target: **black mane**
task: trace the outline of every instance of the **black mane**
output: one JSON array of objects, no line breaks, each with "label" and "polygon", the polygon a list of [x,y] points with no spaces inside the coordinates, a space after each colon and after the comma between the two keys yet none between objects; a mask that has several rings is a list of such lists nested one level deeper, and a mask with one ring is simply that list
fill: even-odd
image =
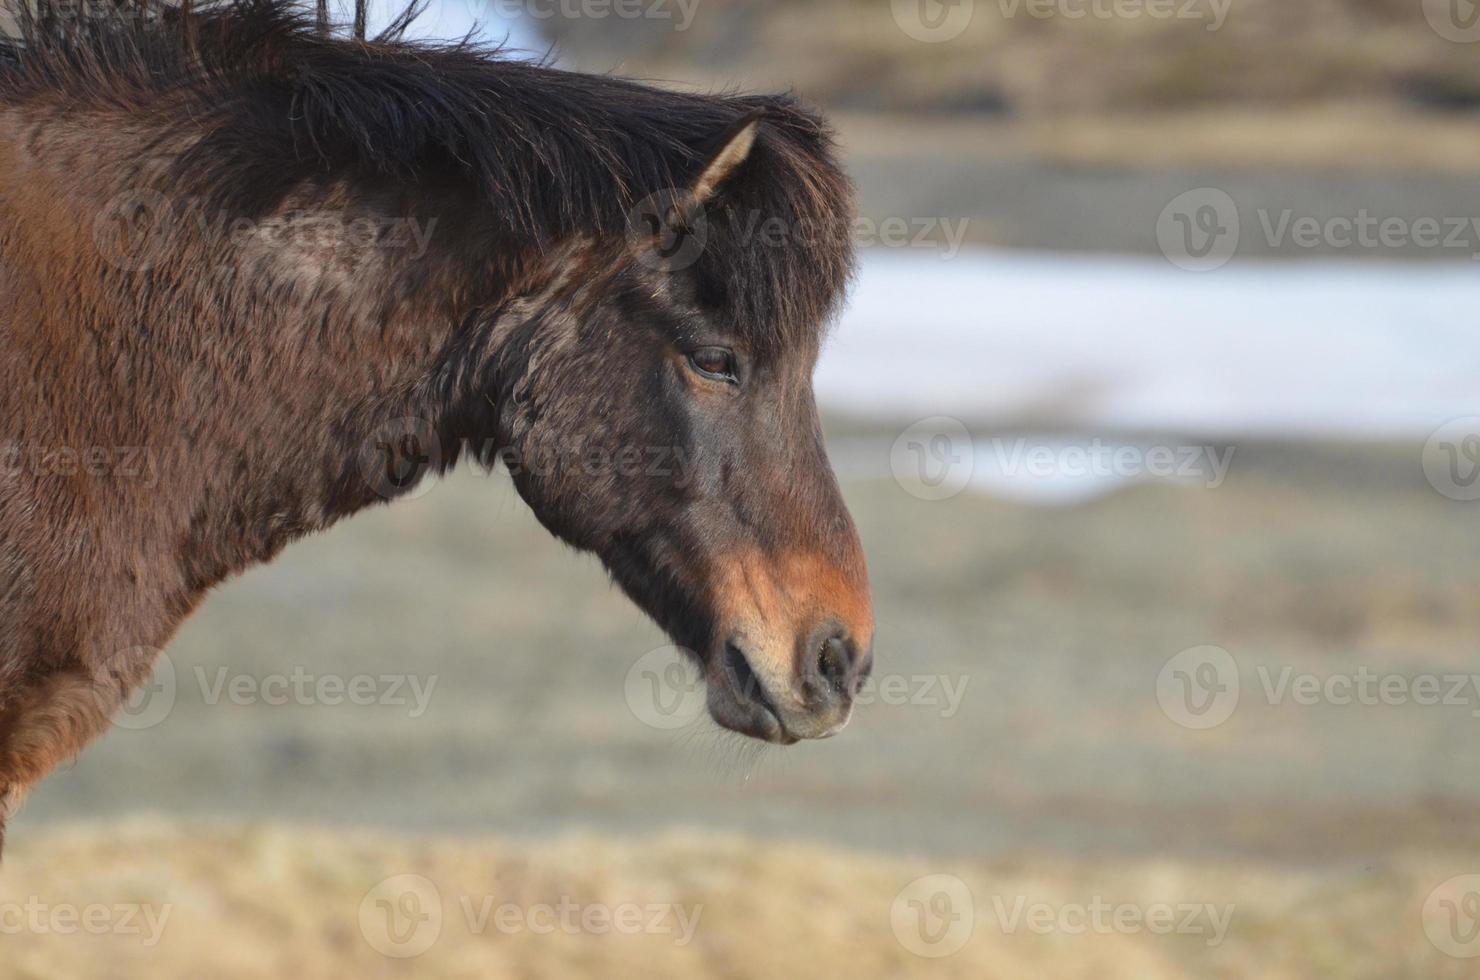
[{"label": "black mane", "polygon": [[[198,138],[177,162],[176,177],[239,213],[260,214],[302,182],[333,176],[466,182],[511,244],[536,253],[572,235],[625,235],[633,205],[655,193],[688,186],[720,137],[741,117],[760,110],[764,121],[756,150],[710,212],[708,243],[696,269],[715,284],[738,323],[785,345],[814,337],[835,306],[851,269],[852,191],[834,156],[832,135],[823,121],[788,96],[707,95],[664,90],[609,76],[584,74],[500,58],[498,48],[472,42],[416,43],[402,37],[414,10],[369,43],[317,32],[307,10],[286,0],[210,0],[182,18],[177,8],[148,8],[83,6],[69,17],[22,21],[18,36],[0,41],[0,104],[63,99],[68,106],[133,113],[156,128],[161,140],[186,134]],[[761,234],[761,221],[783,230],[779,239]]]}]

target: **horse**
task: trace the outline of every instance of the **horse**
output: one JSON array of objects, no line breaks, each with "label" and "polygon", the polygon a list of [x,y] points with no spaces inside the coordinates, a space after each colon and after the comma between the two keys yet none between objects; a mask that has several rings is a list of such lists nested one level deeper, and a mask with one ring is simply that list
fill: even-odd
[{"label": "horse", "polygon": [[874,621],[863,548],[826,456],[811,375],[853,270],[854,195],[826,120],[791,95],[686,92],[511,59],[492,44],[407,40],[411,10],[377,37],[346,33],[282,0],[213,0],[188,6],[86,6],[22,16],[0,46],[0,830],[31,787],[108,728],[177,629],[214,586],[357,511],[396,499],[465,458],[486,469],[506,468],[523,500],[553,536],[598,558],[613,580],[692,660],[703,679],[708,713],[721,728],[779,745],[837,734],[872,666]]}]

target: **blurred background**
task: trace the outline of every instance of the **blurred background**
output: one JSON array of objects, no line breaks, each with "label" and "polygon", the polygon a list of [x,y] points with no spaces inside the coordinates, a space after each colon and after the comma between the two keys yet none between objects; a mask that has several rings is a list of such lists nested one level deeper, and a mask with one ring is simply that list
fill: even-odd
[{"label": "blurred background", "polygon": [[794,90],[833,118],[862,201],[860,276],[816,377],[834,463],[869,553],[878,618],[876,679],[843,737],[779,750],[723,736],[701,713],[702,691],[597,566],[548,539],[502,476],[464,472],[311,540],[222,589],[188,624],[114,733],[40,787],[12,825],[0,895],[0,976],[603,977],[1473,977],[1480,947],[1480,531],[1480,277],[1480,7],[1464,0],[435,0],[412,33],[504,39],[514,56],[696,89]]}]

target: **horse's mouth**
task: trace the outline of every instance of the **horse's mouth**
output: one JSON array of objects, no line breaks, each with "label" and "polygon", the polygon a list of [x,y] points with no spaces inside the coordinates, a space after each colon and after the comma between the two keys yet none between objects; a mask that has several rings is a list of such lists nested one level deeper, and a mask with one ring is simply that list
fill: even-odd
[{"label": "horse's mouth", "polygon": [[712,691],[710,702],[711,714],[719,724],[736,732],[765,741],[783,745],[795,744],[801,738],[789,732],[778,709],[743,653],[733,640],[724,645],[722,669],[717,672],[720,676],[711,680],[711,685],[722,684],[724,691]]}]

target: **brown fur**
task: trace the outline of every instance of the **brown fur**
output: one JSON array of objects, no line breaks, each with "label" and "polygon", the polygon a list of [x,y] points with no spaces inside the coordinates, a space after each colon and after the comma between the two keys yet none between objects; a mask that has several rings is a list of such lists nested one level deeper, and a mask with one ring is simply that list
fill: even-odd
[{"label": "brown fur", "polygon": [[[487,466],[502,460],[540,520],[565,541],[598,554],[621,586],[705,666],[719,723],[779,742],[836,731],[871,660],[872,624],[861,548],[825,459],[809,382],[824,325],[848,275],[851,198],[820,122],[785,100],[689,96],[503,62],[473,48],[415,49],[393,38],[368,46],[319,36],[279,2],[255,1],[206,11],[184,42],[170,20],[32,31],[0,61],[0,507],[0,800],[12,808],[33,783],[95,738],[209,588],[365,506],[391,499],[468,453]],[[705,234],[693,263],[673,268],[625,218],[639,200],[682,187],[689,206],[662,214],[665,233]],[[574,464],[571,449],[618,454],[657,446],[683,462],[657,474]],[[737,376],[720,381],[696,371],[693,350],[714,345],[734,352]],[[778,245],[755,240],[745,228],[768,217],[809,232]],[[433,230],[424,251],[389,236],[408,226]],[[402,97],[440,104],[442,119]]]}]

